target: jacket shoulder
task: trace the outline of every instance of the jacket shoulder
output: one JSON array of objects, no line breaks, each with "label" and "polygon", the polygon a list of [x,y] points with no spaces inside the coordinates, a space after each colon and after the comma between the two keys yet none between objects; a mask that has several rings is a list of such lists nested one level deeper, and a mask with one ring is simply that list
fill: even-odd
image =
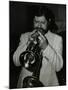
[{"label": "jacket shoulder", "polygon": [[28,39],[28,37],[30,34],[30,32],[26,32],[28,33],[21,34],[20,39],[20,41],[25,40],[27,37]]},{"label": "jacket shoulder", "polygon": [[55,40],[61,41],[62,39],[63,38],[59,35],[51,32],[52,36]]}]

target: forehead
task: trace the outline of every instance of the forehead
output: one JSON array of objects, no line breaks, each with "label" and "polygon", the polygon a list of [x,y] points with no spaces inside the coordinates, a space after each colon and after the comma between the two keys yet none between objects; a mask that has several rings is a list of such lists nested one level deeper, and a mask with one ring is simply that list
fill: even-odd
[{"label": "forehead", "polygon": [[45,17],[43,16],[35,16],[34,20],[37,21],[47,21]]}]

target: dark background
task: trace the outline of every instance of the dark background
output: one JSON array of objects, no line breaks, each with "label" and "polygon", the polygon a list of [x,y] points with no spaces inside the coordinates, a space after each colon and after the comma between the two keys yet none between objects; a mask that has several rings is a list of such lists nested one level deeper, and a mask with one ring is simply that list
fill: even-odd
[{"label": "dark background", "polygon": [[10,57],[9,60],[9,68],[10,66],[9,73],[10,74],[9,77],[10,75],[9,80],[10,80],[9,83],[10,88],[16,88],[17,83],[19,76],[21,68],[22,67],[16,67],[13,62],[13,54],[17,47],[18,47],[20,36],[22,33],[26,32],[30,31],[28,32],[32,31],[32,21],[33,13],[32,15],[33,9],[34,7],[38,5],[44,5],[50,8],[53,12],[55,16],[56,23],[58,26],[58,31],[56,31],[56,34],[58,34],[62,36],[63,40],[63,59],[64,65],[61,71],[57,73],[58,78],[60,86],[61,85],[66,85],[66,5],[55,4],[51,4],[37,3],[20,2],[18,2],[10,1],[9,4],[9,39],[10,37],[9,41],[10,39],[9,44],[10,47],[9,52],[10,52],[9,57]]}]

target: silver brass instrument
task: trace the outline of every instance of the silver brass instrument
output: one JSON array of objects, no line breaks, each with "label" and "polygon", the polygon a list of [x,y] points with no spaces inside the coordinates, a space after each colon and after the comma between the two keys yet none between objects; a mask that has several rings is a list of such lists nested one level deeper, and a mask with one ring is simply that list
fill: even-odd
[{"label": "silver brass instrument", "polygon": [[[33,72],[32,76],[28,76],[24,78],[23,82],[23,86],[21,86],[25,88],[28,87],[40,87],[44,86],[39,79],[41,66],[42,66],[42,57],[43,59],[41,49],[39,45],[40,44],[39,37],[38,39],[39,35],[38,30],[35,30],[37,31],[30,36],[34,39],[29,43],[29,45],[27,47],[26,52],[25,50],[22,54],[21,52],[20,59],[20,61],[23,67],[24,67],[31,72]],[[40,29],[39,31],[41,32]]]}]

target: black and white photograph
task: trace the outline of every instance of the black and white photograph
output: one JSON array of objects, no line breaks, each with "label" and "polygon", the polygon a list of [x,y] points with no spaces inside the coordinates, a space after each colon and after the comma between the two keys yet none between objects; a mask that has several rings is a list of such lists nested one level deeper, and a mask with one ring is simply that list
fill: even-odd
[{"label": "black and white photograph", "polygon": [[66,84],[66,4],[61,4],[43,3],[18,1],[9,1],[9,88],[12,89],[21,88],[25,88],[44,87],[50,87],[61,86],[65,86]]}]

